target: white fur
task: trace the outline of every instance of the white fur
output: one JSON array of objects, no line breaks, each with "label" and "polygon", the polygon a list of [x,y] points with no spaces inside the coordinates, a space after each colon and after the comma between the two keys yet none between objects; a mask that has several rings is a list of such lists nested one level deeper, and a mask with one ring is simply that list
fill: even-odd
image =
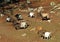
[{"label": "white fur", "polygon": [[48,37],[46,38],[50,37],[51,33],[52,32],[45,32],[44,37]]},{"label": "white fur", "polygon": [[6,18],[7,21],[10,21],[10,18]]},{"label": "white fur", "polygon": [[21,22],[21,26],[19,27],[24,27],[25,28],[27,24],[25,23],[27,22]]},{"label": "white fur", "polygon": [[34,16],[34,12],[30,12],[29,16],[31,17]]}]

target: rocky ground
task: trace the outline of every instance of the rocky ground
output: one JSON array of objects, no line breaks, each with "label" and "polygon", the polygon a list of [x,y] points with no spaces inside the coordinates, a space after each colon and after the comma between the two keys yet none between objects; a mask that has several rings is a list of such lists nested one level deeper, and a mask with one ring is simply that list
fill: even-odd
[{"label": "rocky ground", "polygon": [[[39,15],[35,12],[35,18],[32,18],[28,17],[28,13],[24,12],[20,12],[19,9],[15,9],[14,11],[13,9],[13,14],[19,13],[22,14],[24,20],[25,20],[29,23],[29,27],[25,29],[21,29],[17,30],[15,29],[12,23],[7,23],[5,20],[7,16],[1,17],[0,18],[0,42],[60,42],[60,12],[58,10],[56,13],[50,14],[51,22],[50,23],[46,21],[41,21],[41,19]],[[44,39],[43,39],[40,37],[39,36],[37,33],[36,28],[40,28],[41,27],[45,30],[52,32],[52,36],[51,39],[48,40]],[[46,5],[44,4],[49,5],[47,3],[50,3],[48,1],[45,3],[44,0],[41,4],[41,6],[43,2],[44,3],[43,6],[44,6]],[[45,7],[48,7],[44,10],[48,10],[45,12],[49,12],[49,10],[50,8],[47,6]],[[37,4],[36,3],[32,5],[34,6],[37,5],[38,3],[40,6],[40,1],[39,3],[37,1]],[[58,0],[58,2],[56,1],[54,2],[58,3],[60,1]]]}]

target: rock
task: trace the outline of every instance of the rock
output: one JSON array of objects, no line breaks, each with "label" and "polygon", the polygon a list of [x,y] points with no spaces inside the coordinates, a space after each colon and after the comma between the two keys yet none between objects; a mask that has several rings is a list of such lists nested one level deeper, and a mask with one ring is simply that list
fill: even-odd
[{"label": "rock", "polygon": [[20,36],[24,36],[23,37],[27,35],[28,34],[24,33]]},{"label": "rock", "polygon": [[51,21],[52,20],[48,20],[49,24]]},{"label": "rock", "polygon": [[36,32],[44,30],[43,29],[43,28],[39,26],[37,27],[36,28]]},{"label": "rock", "polygon": [[28,11],[33,11],[35,9],[31,8],[28,8]]},{"label": "rock", "polygon": [[60,7],[56,8],[59,10],[60,10]]},{"label": "rock", "polygon": [[35,31],[37,29],[33,28],[29,31]]},{"label": "rock", "polygon": [[38,9],[36,8],[32,11],[36,11]]},{"label": "rock", "polygon": [[50,11],[50,13],[55,13],[55,11]]},{"label": "rock", "polygon": [[5,16],[3,15],[5,14],[0,14],[1,17]]},{"label": "rock", "polygon": [[38,13],[44,11],[43,7],[42,6],[38,7],[37,13],[38,11]]},{"label": "rock", "polygon": [[30,0],[27,0],[27,3],[31,3]]},{"label": "rock", "polygon": [[57,4],[54,2],[50,2],[51,7],[52,6],[55,6]]}]

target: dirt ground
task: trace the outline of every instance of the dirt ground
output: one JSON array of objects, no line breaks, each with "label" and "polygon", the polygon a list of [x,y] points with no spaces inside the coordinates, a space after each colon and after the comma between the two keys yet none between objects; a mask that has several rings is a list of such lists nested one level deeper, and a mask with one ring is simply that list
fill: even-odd
[{"label": "dirt ground", "polygon": [[[28,17],[28,13],[25,13],[25,12],[21,12],[18,9],[16,9],[13,11],[13,14],[19,13],[22,14],[24,20],[26,20],[29,23],[29,27],[25,29],[19,29],[19,30],[17,30],[14,27],[12,23],[9,23],[4,20],[6,19],[7,16],[4,16],[4,17],[0,17],[0,42],[60,42],[60,12],[58,11],[56,13],[53,14],[50,14],[50,18],[51,18],[51,23],[47,22],[47,21],[41,21],[41,19],[40,16],[38,16],[38,14],[35,12],[35,18],[30,18],[30,17]],[[42,27],[44,30],[52,32],[52,36],[51,39],[47,40],[46,39],[43,39],[40,37],[39,36],[35,30],[30,31],[31,29],[38,28]],[[45,2],[45,1],[42,1],[41,3],[40,2],[35,2],[35,3],[33,3],[33,6],[36,6],[37,5],[37,6],[44,6],[47,7],[45,10],[48,10],[46,12],[49,12],[50,7],[48,7],[49,6],[49,3],[51,0],[50,1],[49,0]],[[56,4],[60,2],[59,0],[57,1],[57,0],[54,0],[56,2]],[[22,36],[24,33],[26,36]],[[53,1],[53,0],[52,0]],[[48,3],[48,4],[47,4]],[[37,4],[38,4],[38,5]]]}]

